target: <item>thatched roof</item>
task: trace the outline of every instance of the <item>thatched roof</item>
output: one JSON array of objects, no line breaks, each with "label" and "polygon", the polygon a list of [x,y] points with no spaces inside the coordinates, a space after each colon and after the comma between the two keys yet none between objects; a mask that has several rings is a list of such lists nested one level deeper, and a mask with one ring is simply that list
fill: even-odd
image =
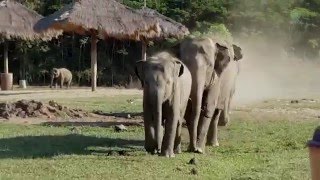
[{"label": "thatched roof", "polygon": [[61,29],[67,32],[75,32],[79,34],[88,35],[95,31],[99,32],[99,36],[110,37],[121,39],[129,39],[138,40],[142,37],[150,38],[159,36],[160,28],[157,22],[152,18],[139,14],[134,10],[114,0],[75,0],[74,2],[68,5],[51,15],[39,21],[35,28],[38,31],[46,30],[50,28]]},{"label": "thatched roof", "polygon": [[21,4],[16,2],[12,0],[5,0],[0,2],[0,37],[8,39],[17,38],[28,40],[39,39],[48,40],[59,35],[59,32],[55,31],[46,31],[42,33],[36,33],[34,30],[34,25],[43,17],[34,11],[27,8]]},{"label": "thatched roof", "polygon": [[189,31],[187,27],[186,27],[182,24],[177,22],[172,19],[165,16],[161,14],[155,10],[145,7],[136,11],[140,13],[140,14],[148,16],[152,18],[155,18],[159,23],[159,25],[161,29],[161,38],[169,38],[167,37],[181,38],[189,34]]}]

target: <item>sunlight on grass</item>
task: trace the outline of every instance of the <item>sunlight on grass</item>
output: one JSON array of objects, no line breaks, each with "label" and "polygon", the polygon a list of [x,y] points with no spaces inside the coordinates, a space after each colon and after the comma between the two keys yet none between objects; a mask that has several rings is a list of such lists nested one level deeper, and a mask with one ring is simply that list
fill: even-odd
[{"label": "sunlight on grass", "polygon": [[[305,145],[306,140],[311,137],[313,129],[318,122],[314,121],[298,122],[282,121],[276,122],[267,120],[259,122],[238,117],[234,117],[232,125],[220,130],[220,148],[207,148],[207,155],[201,155],[190,153],[183,153],[172,159],[148,155],[143,151],[143,127],[129,127],[129,132],[117,133],[111,128],[89,127],[80,127],[77,134],[72,133],[71,127],[55,127],[35,125],[29,126],[0,124],[0,178],[18,178],[31,179],[35,177],[54,179],[60,178],[67,179],[77,178],[98,179],[133,179],[180,179],[184,178],[191,179],[196,177],[200,179],[306,179],[310,177],[308,155]],[[200,163],[195,166],[186,164],[194,155]],[[195,167],[198,171],[198,175],[193,175],[189,172]],[[185,151],[188,138],[184,136],[183,148]],[[117,154],[118,150],[126,152],[124,156]]]},{"label": "sunlight on grass", "polygon": [[63,104],[63,105],[75,108],[80,108],[89,111],[102,111],[106,113],[119,112],[129,112],[133,113],[138,112],[142,112],[142,96],[137,96],[139,95],[134,96],[118,95],[116,96],[112,96],[88,98],[66,99],[58,98],[55,100],[59,103]]}]

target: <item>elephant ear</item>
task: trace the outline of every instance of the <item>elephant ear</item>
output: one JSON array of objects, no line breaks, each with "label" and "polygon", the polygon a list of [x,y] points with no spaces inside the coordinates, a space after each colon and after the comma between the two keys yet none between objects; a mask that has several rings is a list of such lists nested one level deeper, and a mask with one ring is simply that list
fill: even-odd
[{"label": "elephant ear", "polygon": [[225,46],[218,43],[216,43],[216,49],[215,60],[215,64],[214,68],[217,73],[217,74],[221,74],[222,72],[226,67],[230,61],[230,54],[229,49]]},{"label": "elephant ear", "polygon": [[184,73],[184,67],[183,63],[179,60],[174,60],[175,66],[175,75],[176,73],[178,78],[179,77]]},{"label": "elephant ear", "polygon": [[234,44],[233,43],[234,56],[234,60],[237,61],[241,60],[243,58],[242,49],[238,46]]},{"label": "elephant ear", "polygon": [[136,64],[135,69],[135,73],[139,79],[142,85],[143,88],[144,84],[144,72],[143,74],[144,65],[146,61],[140,60],[142,61],[137,61]]}]

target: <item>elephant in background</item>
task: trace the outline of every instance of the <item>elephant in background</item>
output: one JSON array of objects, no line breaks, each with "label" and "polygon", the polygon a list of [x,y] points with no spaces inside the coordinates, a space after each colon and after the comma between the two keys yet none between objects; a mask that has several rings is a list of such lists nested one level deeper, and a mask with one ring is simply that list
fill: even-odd
[{"label": "elephant in background", "polygon": [[218,125],[221,126],[226,126],[226,125],[230,120],[229,113],[230,115],[230,106],[235,90],[236,84],[236,80],[240,70],[240,64],[239,59],[240,61],[243,57],[242,50],[239,46],[233,44],[232,46],[234,53],[234,61],[230,61],[226,68],[225,69],[221,74],[220,78],[219,79],[220,83],[216,83],[220,85],[220,91],[217,102],[217,106],[215,110],[215,112],[210,125],[207,137],[207,145],[214,146],[219,146],[218,137],[217,126],[216,122],[218,121]]},{"label": "elephant in background", "polygon": [[53,68],[51,74],[51,82],[50,87],[51,89],[54,83],[56,89],[59,82],[60,88],[62,88],[64,84],[67,84],[66,88],[70,88],[72,81],[72,72],[65,68]]},{"label": "elephant in background", "polygon": [[[214,40],[208,37],[203,38],[187,39],[181,42],[179,55],[182,62],[184,62],[191,72],[192,78],[192,85],[190,97],[191,100],[188,104],[188,110],[185,117],[188,127],[190,140],[189,151],[201,153],[204,153],[204,151],[208,130],[216,108],[220,89],[220,83],[219,78],[226,67],[228,66],[229,62],[234,60],[233,52],[225,43]],[[218,121],[213,122],[217,125]]]},{"label": "elephant in background", "polygon": [[[170,157],[174,157],[174,153],[181,153],[181,127],[191,89],[191,75],[187,67],[179,60],[166,52],[160,52],[149,58],[145,61],[138,61],[136,64],[136,73],[143,87],[143,107],[144,117],[145,139],[145,148],[147,152],[154,153],[158,153],[163,156]],[[165,131],[163,136],[163,129],[163,125]]]}]

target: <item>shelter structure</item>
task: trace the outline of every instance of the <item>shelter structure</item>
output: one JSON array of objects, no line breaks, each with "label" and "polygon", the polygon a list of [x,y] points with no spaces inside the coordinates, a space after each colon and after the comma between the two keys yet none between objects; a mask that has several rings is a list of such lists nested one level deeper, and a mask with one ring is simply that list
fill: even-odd
[{"label": "shelter structure", "polygon": [[[146,7],[146,2],[145,5],[142,9],[137,10],[137,12],[145,16],[151,17],[152,18],[156,20],[159,24],[161,31],[161,35],[152,39],[156,39],[175,38],[180,39],[189,34],[191,34],[190,33],[187,27],[180,23],[175,21],[172,19],[161,14],[155,10]],[[142,47],[142,59],[146,61],[146,57],[147,41],[151,39],[147,37],[143,40]]]},{"label": "shelter structure", "polygon": [[8,90],[12,89],[13,74],[9,73],[8,60],[8,40],[18,39],[29,40],[33,40],[37,39],[44,40],[49,40],[54,37],[57,37],[60,33],[56,31],[49,30],[38,33],[34,31],[34,25],[43,17],[34,11],[29,9],[21,4],[13,0],[4,0],[0,2],[0,39],[2,39],[4,43],[4,73],[1,73],[1,90]]},{"label": "shelter structure", "polygon": [[91,81],[92,91],[95,91],[97,86],[97,44],[98,38],[103,39],[110,37],[118,39],[127,39],[140,41],[142,37],[147,38],[154,38],[160,36],[160,28],[157,21],[153,18],[142,14],[122,4],[115,0],[76,0],[72,3],[67,5],[60,10],[39,21],[35,27],[35,31],[41,32],[50,29],[62,30],[65,32],[74,32],[81,35],[91,35],[91,70],[92,74]]}]

